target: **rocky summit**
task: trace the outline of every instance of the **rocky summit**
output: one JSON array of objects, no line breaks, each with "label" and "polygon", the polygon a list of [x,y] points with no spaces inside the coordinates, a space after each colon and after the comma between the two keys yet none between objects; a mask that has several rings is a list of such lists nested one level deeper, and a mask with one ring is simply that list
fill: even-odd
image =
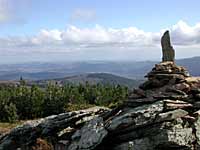
[{"label": "rocky summit", "polygon": [[29,122],[21,126],[15,128],[9,133],[1,136],[0,143],[0,149],[32,149],[37,146],[38,140],[47,139],[49,145],[48,149],[65,150],[133,150],[161,150],[165,149],[182,150],[195,150],[200,149],[200,78],[196,77],[191,77],[185,68],[175,65],[174,62],[163,62],[157,65],[146,75],[147,79],[139,88],[132,91],[128,99],[120,106],[112,110],[98,107],[86,110],[71,112],[49,117],[42,119]]},{"label": "rocky summit", "polygon": [[64,113],[58,115],[52,116],[38,120],[30,121],[21,126],[16,127],[8,133],[0,136],[0,150],[12,150],[16,149],[27,150],[33,150],[40,149],[49,150],[53,149],[58,150],[200,150],[200,78],[190,76],[186,68],[176,65],[174,61],[165,61],[155,65],[155,66],[146,76],[147,80],[136,89],[131,92],[128,99],[122,104],[112,110],[100,107],[95,107],[90,109]]}]

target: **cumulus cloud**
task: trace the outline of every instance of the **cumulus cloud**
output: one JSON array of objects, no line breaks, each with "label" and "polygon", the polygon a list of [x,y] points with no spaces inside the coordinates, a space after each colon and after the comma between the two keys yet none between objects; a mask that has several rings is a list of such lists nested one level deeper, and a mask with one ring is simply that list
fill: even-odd
[{"label": "cumulus cloud", "polygon": [[194,26],[189,26],[186,22],[182,21],[179,21],[177,24],[172,26],[171,31],[174,42],[174,44],[179,45],[193,45],[200,44],[200,23],[199,23]]},{"label": "cumulus cloud", "polygon": [[86,22],[93,21],[96,19],[96,11],[91,9],[75,9],[72,13],[70,17],[71,21],[82,21]]},{"label": "cumulus cloud", "polygon": [[56,30],[41,30],[39,34],[36,36],[32,38],[31,39],[31,43],[35,45],[51,44],[56,44],[63,39],[61,39],[61,34],[62,32],[58,30],[54,29]]},{"label": "cumulus cloud", "polygon": [[[156,56],[161,55],[156,51],[160,49],[160,39],[163,33],[166,29],[163,29],[158,32],[146,32],[142,30],[135,27],[122,28],[120,29],[101,27],[103,26],[97,25],[92,28],[80,28],[71,25],[64,30],[60,30],[56,29],[52,30],[47,30],[43,29],[37,34],[33,36],[25,37],[4,37],[0,38],[0,49],[11,49],[21,51],[19,50],[42,52],[53,52],[57,53],[60,52],[83,53],[86,55],[92,51],[92,53],[100,55],[98,51],[102,51],[106,56],[106,52],[107,53],[115,55],[118,53],[118,57],[122,54],[126,54],[133,53],[137,58],[136,52],[139,53],[140,51],[151,59],[152,54]],[[167,29],[170,31],[173,45],[178,49],[177,53],[185,54],[186,57],[189,52],[185,49],[193,48],[195,49],[194,54],[200,54],[197,50],[200,46],[200,23],[193,26],[188,25],[185,21],[179,21],[178,23]],[[155,51],[151,50],[155,49]]]},{"label": "cumulus cloud", "polygon": [[[66,28],[66,30],[60,30],[56,29],[52,30],[47,30],[43,29],[36,35],[32,37],[10,37],[4,39],[4,41],[11,42],[11,45],[23,45],[23,43],[30,42],[31,45],[55,44],[72,45],[74,44],[75,46],[84,44],[92,47],[98,45],[98,46],[111,45],[111,46],[118,45],[139,46],[155,46],[160,44],[160,39],[163,33],[167,29],[163,29],[159,32],[146,32],[135,27],[121,28],[122,29],[107,28],[97,25],[93,28],[80,28],[71,25]],[[195,26],[190,26],[186,23],[180,20],[178,23],[169,28],[174,45],[196,45],[200,44],[200,24],[196,24]]]},{"label": "cumulus cloud", "polygon": [[92,45],[99,44],[103,44],[101,45],[108,44],[114,45],[123,44],[133,44],[138,45],[143,44],[141,45],[151,44],[152,42],[152,33],[145,33],[145,32],[134,27],[119,29],[107,28],[101,27],[103,26],[95,25],[97,26],[91,29],[81,29],[74,26],[71,26],[65,31],[61,34],[63,41],[67,43],[76,43]]}]

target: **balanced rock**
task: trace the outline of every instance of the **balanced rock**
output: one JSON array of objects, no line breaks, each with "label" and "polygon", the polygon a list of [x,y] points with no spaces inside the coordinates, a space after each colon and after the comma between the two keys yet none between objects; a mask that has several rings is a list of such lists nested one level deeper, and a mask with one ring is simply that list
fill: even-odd
[{"label": "balanced rock", "polygon": [[0,150],[32,150],[33,146],[36,147],[38,139],[44,140],[48,139],[48,141],[54,150],[200,150],[200,78],[190,76],[188,72],[184,67],[178,66],[174,63],[174,51],[170,43],[169,33],[167,31],[162,38],[163,54],[163,62],[155,65],[155,66],[147,75],[147,81],[140,85],[138,89],[134,89],[126,101],[121,105],[111,110],[105,108],[97,107],[92,109],[69,112],[26,123],[19,127],[14,128],[11,132],[0,137]]},{"label": "balanced rock", "polygon": [[[130,94],[129,98],[121,105],[111,110],[103,108],[98,108],[66,113],[49,117],[18,127],[14,129],[9,133],[0,138],[0,150],[14,149],[31,150],[33,146],[36,147],[38,139],[48,139],[48,141],[54,150],[86,150],[128,150],[161,150],[165,149],[182,150],[198,150],[200,147],[200,110],[197,94],[200,94],[200,80],[189,77],[185,68],[177,66],[172,63],[164,62],[166,63],[157,64],[148,75],[148,80],[145,82],[151,82],[154,80],[159,83],[159,88],[151,85],[147,88],[133,90]],[[161,78],[160,74],[165,74]],[[163,81],[167,81],[164,85]]]},{"label": "balanced rock", "polygon": [[167,61],[171,61],[174,62],[175,57],[175,53],[170,41],[170,38],[169,31],[166,31],[162,37],[161,40],[162,51],[163,55],[162,60],[163,62]]}]

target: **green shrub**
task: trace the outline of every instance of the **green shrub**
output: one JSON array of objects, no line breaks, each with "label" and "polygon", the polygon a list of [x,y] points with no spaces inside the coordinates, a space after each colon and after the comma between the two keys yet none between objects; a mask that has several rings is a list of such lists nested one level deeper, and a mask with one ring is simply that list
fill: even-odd
[{"label": "green shrub", "polygon": [[11,101],[10,103],[10,97],[8,92],[4,91],[2,91],[4,92],[0,91],[0,121],[3,122],[14,122],[18,119],[17,110],[15,104],[14,105]]},{"label": "green shrub", "polygon": [[0,88],[0,121],[6,121],[10,122],[14,121],[18,118],[20,120],[39,118],[57,114],[62,113],[66,111],[70,111],[83,109],[91,107],[96,105],[101,106],[109,107],[113,108],[120,104],[127,98],[128,92],[128,88],[118,85],[117,86],[111,85],[103,85],[101,84],[91,85],[88,83],[84,84],[74,85],[68,84],[64,86],[54,85],[48,85],[47,87],[43,88],[36,86],[26,86],[25,83],[19,86],[15,87],[16,86],[10,87],[4,87]]}]

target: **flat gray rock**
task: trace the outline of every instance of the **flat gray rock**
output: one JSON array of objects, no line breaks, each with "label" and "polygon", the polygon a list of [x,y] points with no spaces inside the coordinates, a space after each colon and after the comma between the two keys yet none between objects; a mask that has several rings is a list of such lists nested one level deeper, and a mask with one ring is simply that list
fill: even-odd
[{"label": "flat gray rock", "polygon": [[72,137],[72,141],[73,141],[69,147],[68,146],[68,150],[90,150],[94,149],[97,145],[99,145],[106,136],[108,133],[104,126],[103,118],[99,117],[96,118],[92,120],[82,127],[83,128],[79,130],[75,132],[75,133]]},{"label": "flat gray rock", "polygon": [[152,104],[148,104],[131,109],[123,114],[118,116],[111,120],[107,122],[106,127],[109,131],[113,131],[123,127],[124,126],[128,126],[130,125],[136,128],[136,127],[144,125],[146,125],[153,122],[155,118],[155,117],[158,113],[162,112],[164,108],[164,104],[163,101],[159,101]]}]

